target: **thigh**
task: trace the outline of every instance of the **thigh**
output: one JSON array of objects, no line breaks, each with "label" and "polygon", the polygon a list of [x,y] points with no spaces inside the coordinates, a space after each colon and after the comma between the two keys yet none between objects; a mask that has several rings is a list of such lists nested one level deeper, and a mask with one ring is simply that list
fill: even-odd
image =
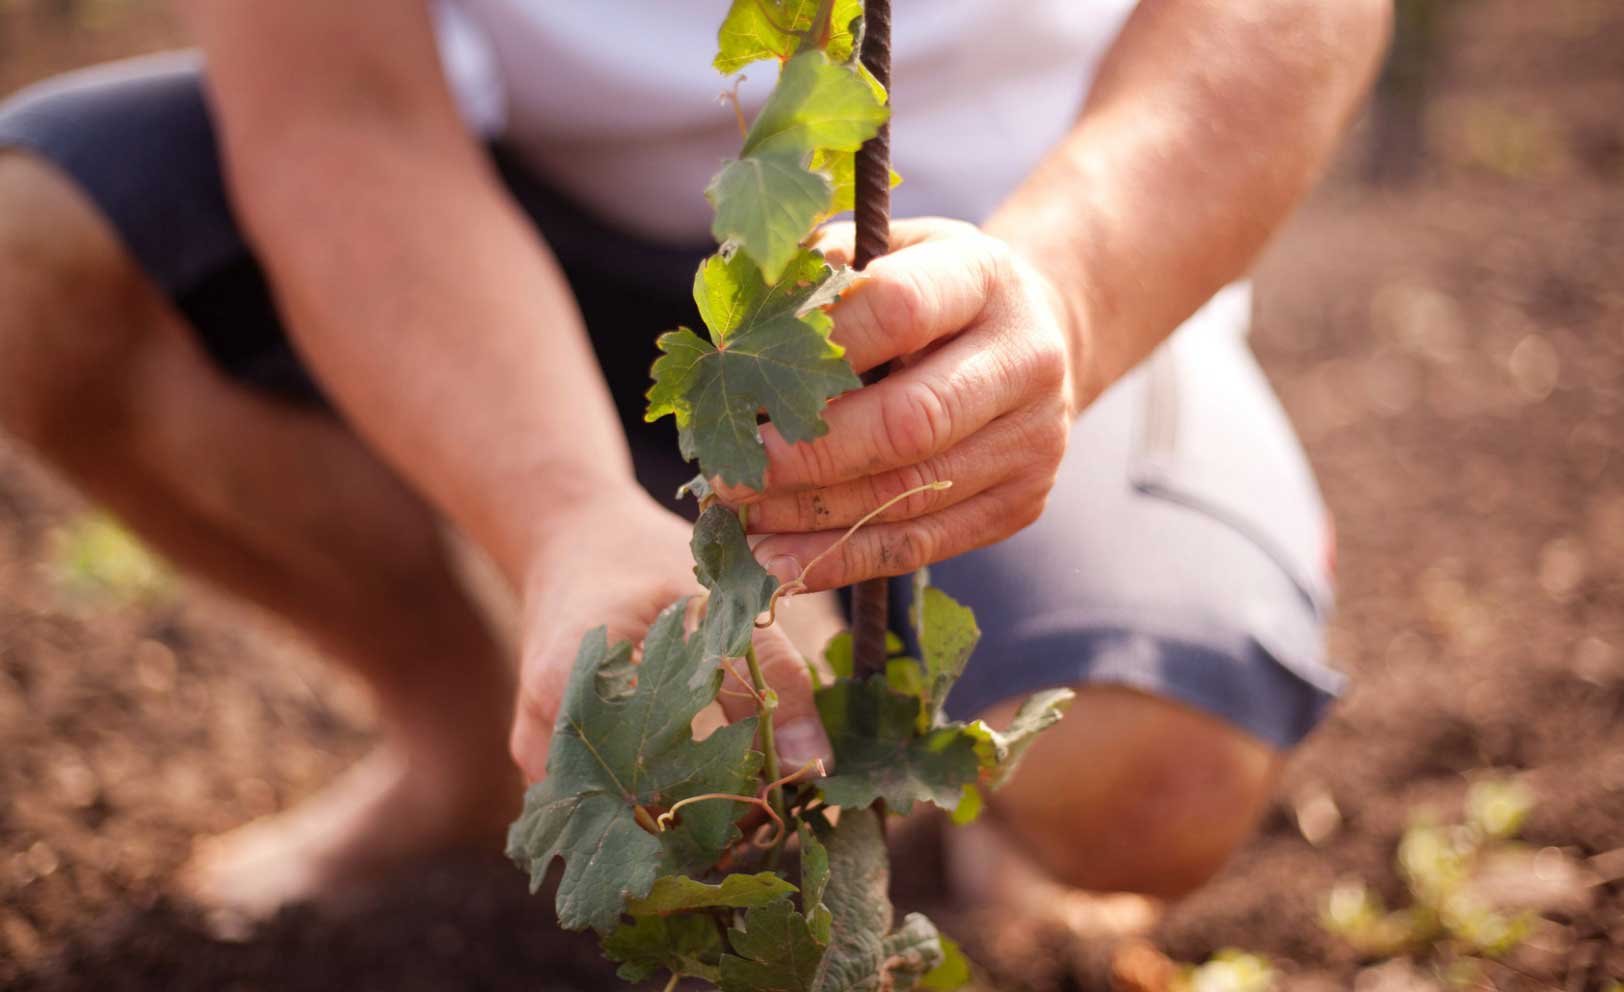
[{"label": "thigh", "polygon": [[[1313,478],[1282,412],[1239,332],[1209,316],[1186,326],[1134,373],[1114,387],[1079,420],[1048,507],[1040,520],[1011,539],[932,567],[932,581],[977,610],[983,641],[949,703],[953,714],[966,717],[1038,688],[1072,684],[1118,685],[1154,693],[1222,718],[1274,746],[1291,746],[1315,724],[1340,686],[1340,677],[1325,664],[1322,628],[1329,601],[1327,526]],[[1244,308],[1246,300],[1220,298],[1214,305]]]},{"label": "thigh", "polygon": [[202,82],[199,57],[183,52],[127,60],[60,76],[23,91],[0,107],[0,147],[21,147],[48,161],[73,181],[108,222],[132,259],[191,326],[211,360],[233,379],[289,399],[320,405],[320,395],[289,347],[265,277],[248,249],[229,204]]}]

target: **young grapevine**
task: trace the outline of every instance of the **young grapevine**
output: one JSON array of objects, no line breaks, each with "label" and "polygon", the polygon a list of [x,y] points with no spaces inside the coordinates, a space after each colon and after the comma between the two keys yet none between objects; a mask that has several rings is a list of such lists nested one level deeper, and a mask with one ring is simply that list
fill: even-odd
[{"label": "young grapevine", "polygon": [[[696,979],[727,992],[832,992],[954,988],[967,977],[964,962],[926,917],[893,918],[882,817],[928,800],[965,822],[981,811],[983,791],[1005,781],[1034,735],[1059,719],[1071,695],[1060,689],[1030,698],[1007,731],[946,719],[943,704],[980,636],[972,612],[918,578],[911,617],[922,657],[905,657],[895,641],[881,672],[856,672],[850,634],[837,637],[825,651],[831,681],[820,681],[815,700],[834,752],[833,768],[782,769],[770,734],[775,698],[762,679],[750,642],[757,623],[770,621],[779,584],[753,559],[739,515],[710,501],[708,479],[760,488],[767,463],[757,424],[762,411],[790,443],[813,441],[827,430],[820,413],[828,400],[861,385],[831,337],[830,307],[855,276],[833,268],[808,243],[821,221],[853,207],[854,155],[889,117],[887,93],[860,62],[862,0],[734,0],[720,32],[715,67],[725,75],[769,58],[782,64],[776,86],[748,129],[738,158],[725,164],[708,188],[720,250],[701,265],[693,287],[706,336],[683,327],[660,336],[647,417],[675,417],[683,456],[701,469],[690,489],[706,503],[691,538],[696,574],[706,592],[702,619],[690,630],[686,601],[671,603],[647,633],[638,663],[628,643],[610,644],[602,627],[584,638],[556,722],[545,779],[531,787],[507,848],[538,889],[555,859],[564,862],[555,907],[562,927],[595,930],[626,981]],[[691,722],[721,691],[724,671],[741,659],[748,666],[758,713],[695,741]],[[800,851],[794,880],[777,866],[791,844]],[[738,822],[753,811],[762,825],[746,837]]]}]

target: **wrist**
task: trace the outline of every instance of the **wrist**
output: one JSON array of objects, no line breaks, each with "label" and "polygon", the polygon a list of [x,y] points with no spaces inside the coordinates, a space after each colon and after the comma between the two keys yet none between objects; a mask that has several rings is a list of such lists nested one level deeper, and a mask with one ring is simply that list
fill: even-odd
[{"label": "wrist", "polygon": [[[665,557],[666,545],[674,541],[686,556],[688,524],[656,501],[632,479],[605,481],[593,486],[573,487],[567,497],[549,500],[548,510],[536,517],[532,531],[512,574],[517,590],[524,598],[545,596],[579,577],[575,572],[582,564],[579,553],[583,541],[602,543],[607,539],[637,534],[662,547],[645,549],[651,560],[641,564],[652,568],[652,559]],[[624,563],[604,562],[598,564],[624,567]]]},{"label": "wrist", "polygon": [[1097,326],[1092,305],[1092,295],[1082,279],[1075,276],[1056,277],[1036,260],[1016,249],[1016,253],[1035,280],[1054,320],[1060,329],[1066,346],[1068,404],[1073,416],[1077,416],[1093,402],[1111,382],[1103,375],[1095,333]]},{"label": "wrist", "polygon": [[601,466],[562,465],[549,463],[522,474],[530,481],[513,484],[509,497],[493,508],[503,518],[488,530],[493,536],[486,548],[514,590],[523,593],[553,548],[564,536],[591,528],[589,516],[621,512],[617,508],[637,500],[650,501],[628,469],[623,473]]}]

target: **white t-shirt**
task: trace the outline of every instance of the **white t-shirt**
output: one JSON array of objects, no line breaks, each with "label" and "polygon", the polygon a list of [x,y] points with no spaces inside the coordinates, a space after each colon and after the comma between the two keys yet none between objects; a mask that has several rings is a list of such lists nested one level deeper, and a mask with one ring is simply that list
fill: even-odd
[{"label": "white t-shirt", "polygon": [[[729,0],[438,0],[442,55],[464,114],[483,135],[503,137],[538,174],[588,208],[630,233],[673,244],[707,243],[712,211],[702,192],[723,161],[736,155],[742,140],[733,113],[718,97],[732,85],[710,65]],[[893,0],[893,158],[904,182],[893,195],[897,215],[944,215],[977,222],[986,217],[1072,125],[1101,60],[1134,6],[1136,0]],[[778,70],[770,61],[746,68],[739,93],[747,118],[760,107]]]}]

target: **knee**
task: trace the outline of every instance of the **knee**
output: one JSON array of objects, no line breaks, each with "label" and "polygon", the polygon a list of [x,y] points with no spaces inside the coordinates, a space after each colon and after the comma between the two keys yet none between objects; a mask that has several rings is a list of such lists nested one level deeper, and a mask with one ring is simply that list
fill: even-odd
[{"label": "knee", "polygon": [[1167,898],[1182,897],[1212,877],[1254,830],[1271,797],[1281,758],[1272,748],[1215,719],[1164,700],[1125,691],[1087,689],[1064,721],[1034,747],[1027,761],[993,806],[998,820],[1053,878],[1070,886],[1097,891],[1127,891]]},{"label": "knee", "polygon": [[126,365],[136,328],[134,297],[140,278],[97,212],[56,168],[24,152],[0,150],[0,426],[35,446],[46,445],[68,433],[117,395],[118,369]]}]

